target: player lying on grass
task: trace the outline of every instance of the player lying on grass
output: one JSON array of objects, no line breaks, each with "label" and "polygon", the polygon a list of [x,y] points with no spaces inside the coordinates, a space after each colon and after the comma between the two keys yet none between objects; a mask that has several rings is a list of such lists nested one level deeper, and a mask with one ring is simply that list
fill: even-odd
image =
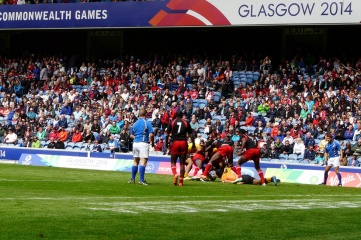
[{"label": "player lying on grass", "polygon": [[[234,183],[234,182],[237,178],[238,177],[236,173],[231,170],[230,168],[226,167],[222,175],[221,181],[225,183]],[[237,184],[244,184],[263,185],[262,180],[258,179],[246,174],[243,174],[241,175],[242,179],[241,181],[237,182]],[[276,176],[271,176],[273,177],[265,178],[264,179],[265,184],[267,184],[273,182],[275,186],[279,186],[277,185],[281,182],[280,181]]]}]

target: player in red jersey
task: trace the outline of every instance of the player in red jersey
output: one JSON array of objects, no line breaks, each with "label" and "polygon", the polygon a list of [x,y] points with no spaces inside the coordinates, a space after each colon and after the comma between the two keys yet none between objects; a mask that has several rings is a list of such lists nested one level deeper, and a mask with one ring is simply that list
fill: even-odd
[{"label": "player in red jersey", "polygon": [[[233,149],[231,145],[230,135],[229,137],[228,135],[224,141],[218,141],[214,144],[217,146],[217,152],[215,152],[207,164],[203,173],[200,177],[200,178],[204,180],[209,180],[208,176],[209,172],[213,165],[213,162],[221,162],[225,160],[226,157],[228,166],[232,168],[232,170],[236,170],[233,166]],[[214,147],[212,146],[208,146],[212,148]]]},{"label": "player in red jersey", "polygon": [[178,175],[176,169],[176,164],[178,157],[180,160],[180,171],[179,186],[183,186],[184,175],[185,171],[185,162],[187,157],[188,149],[188,145],[187,141],[188,137],[192,132],[190,125],[186,120],[182,119],[183,113],[179,111],[175,113],[176,118],[170,122],[167,128],[166,133],[166,146],[168,146],[170,134],[171,136],[171,143],[169,148],[171,155],[171,166],[172,172],[174,176],[173,183],[176,187],[178,184]]},{"label": "player in red jersey", "polygon": [[257,146],[256,142],[251,139],[246,135],[246,131],[244,129],[240,129],[241,146],[240,151],[243,154],[237,162],[236,173],[238,177],[233,183],[235,184],[243,181],[241,174],[241,165],[246,162],[250,160],[254,160],[254,166],[258,173],[260,177],[263,186],[266,186],[263,172],[260,167],[260,159],[261,149],[257,148]]}]

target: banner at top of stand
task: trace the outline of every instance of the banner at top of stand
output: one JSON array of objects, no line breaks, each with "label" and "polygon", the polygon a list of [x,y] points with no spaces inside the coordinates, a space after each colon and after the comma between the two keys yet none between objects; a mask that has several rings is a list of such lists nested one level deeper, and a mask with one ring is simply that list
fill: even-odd
[{"label": "banner at top of stand", "polygon": [[314,24],[321,25],[338,25],[359,24],[361,20],[361,0],[353,0],[334,1],[330,0],[303,0],[299,1],[289,0],[266,0],[262,1],[246,0],[168,0],[170,1],[122,2],[75,3],[41,4],[11,5],[0,5],[0,29],[57,29],[80,28],[89,28],[93,29],[102,28],[166,27],[213,26],[251,26],[306,25]]}]

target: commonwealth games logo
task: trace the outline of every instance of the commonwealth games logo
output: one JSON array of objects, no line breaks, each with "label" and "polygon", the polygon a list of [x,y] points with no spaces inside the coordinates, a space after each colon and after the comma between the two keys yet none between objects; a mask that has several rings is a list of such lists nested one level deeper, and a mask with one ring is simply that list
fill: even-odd
[{"label": "commonwealth games logo", "polygon": [[230,25],[229,20],[225,17],[223,13],[218,10],[214,5],[205,0],[172,0],[166,5],[169,8],[165,10],[161,10],[148,22],[154,26],[202,26],[225,25]]}]

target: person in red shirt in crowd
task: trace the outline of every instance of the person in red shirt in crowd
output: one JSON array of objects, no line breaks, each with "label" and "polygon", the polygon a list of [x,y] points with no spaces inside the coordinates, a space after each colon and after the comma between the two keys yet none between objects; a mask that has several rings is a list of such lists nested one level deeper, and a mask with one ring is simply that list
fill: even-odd
[{"label": "person in red shirt in crowd", "polygon": [[300,127],[298,123],[296,123],[292,126],[294,127],[292,129],[291,127],[290,134],[293,138],[294,139],[301,137],[302,132],[301,129],[301,125]]},{"label": "person in red shirt in crowd", "polygon": [[249,112],[248,111],[247,116],[245,123],[244,122],[243,126],[253,126],[254,117],[253,117],[251,112]]},{"label": "person in red shirt in crowd", "polygon": [[315,126],[319,126],[317,125],[322,122],[322,120],[319,114],[317,113],[315,116],[315,117],[312,124]]},{"label": "person in red shirt in crowd", "polygon": [[193,90],[192,88],[191,97],[192,100],[197,99],[199,93],[195,87]]},{"label": "person in red shirt in crowd", "polygon": [[51,132],[49,134],[48,139],[55,138],[53,139],[58,139],[59,138],[59,134],[57,130],[58,129],[52,128]]},{"label": "person in red shirt in crowd", "polygon": [[164,110],[166,109],[161,109],[160,112],[160,119],[162,127],[162,129],[166,129],[166,128],[168,125],[170,121],[170,117],[168,111]]},{"label": "person in red shirt in crowd", "polygon": [[164,141],[163,137],[160,137],[159,141],[154,147],[154,151],[161,151],[159,152],[163,151]]},{"label": "person in red shirt in crowd", "polygon": [[279,129],[280,129],[279,124],[278,122],[277,122],[275,123],[274,124],[274,125],[272,129],[270,134],[273,139],[278,133]]},{"label": "person in red shirt in crowd", "polygon": [[235,126],[236,121],[238,120],[234,111],[232,111],[229,116],[229,120],[228,120],[230,125]]},{"label": "person in red shirt in crowd", "polygon": [[184,92],[183,96],[184,94],[184,98],[190,97],[192,92],[188,87]]},{"label": "person in red shirt in crowd", "polygon": [[75,143],[78,142],[82,142],[82,134],[77,128],[76,130],[73,134],[72,136],[72,140],[71,141]]}]

